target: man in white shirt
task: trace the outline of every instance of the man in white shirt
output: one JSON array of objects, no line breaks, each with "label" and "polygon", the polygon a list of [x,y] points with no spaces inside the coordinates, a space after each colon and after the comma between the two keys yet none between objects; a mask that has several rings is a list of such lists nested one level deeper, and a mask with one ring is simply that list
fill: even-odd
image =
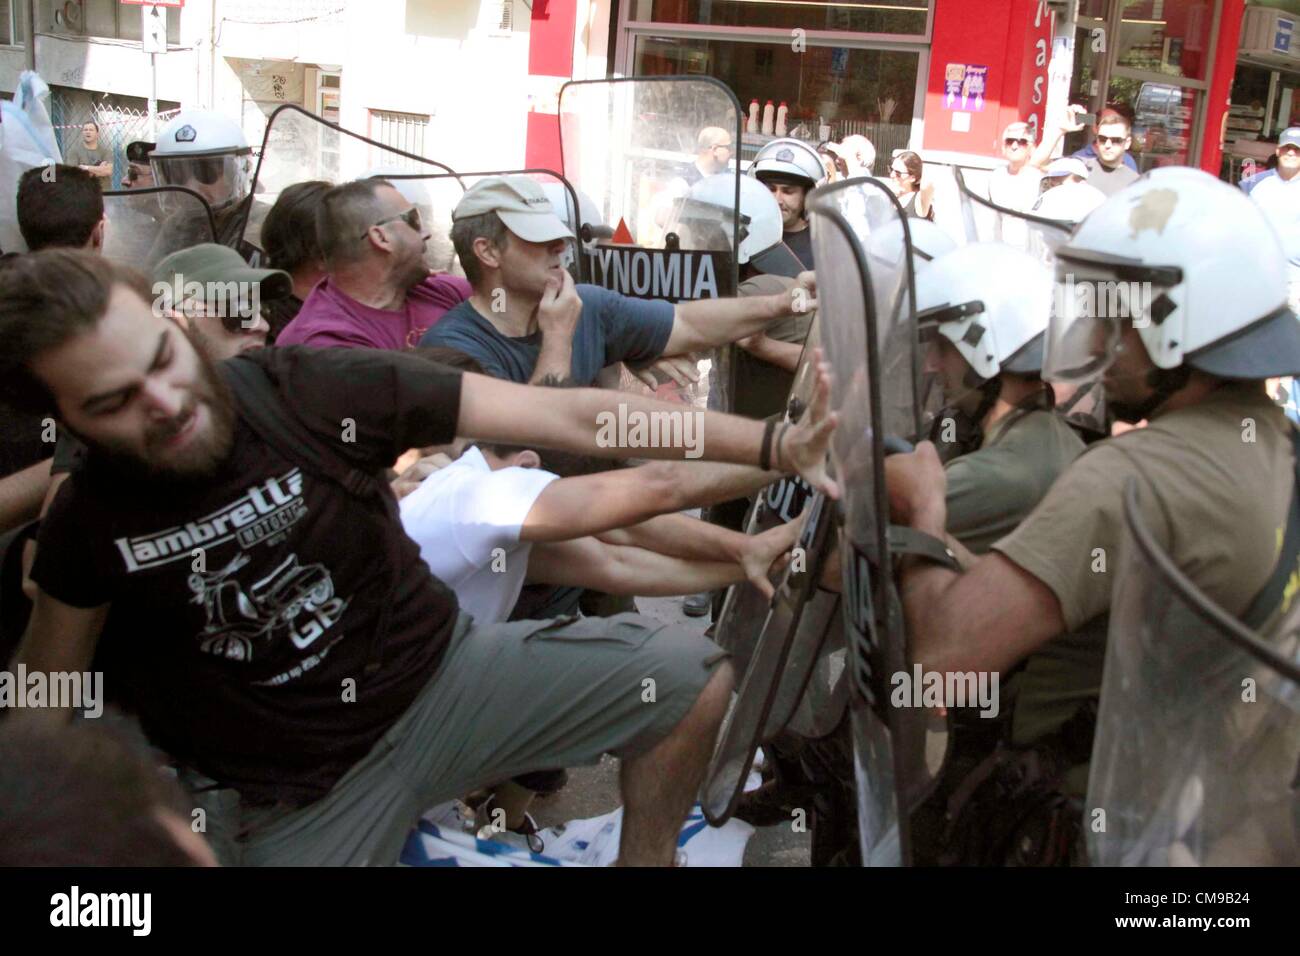
[{"label": "man in white shirt", "polygon": [[1290,127],[1281,133],[1276,151],[1278,161],[1275,175],[1262,179],[1248,194],[1261,208],[1278,233],[1288,258],[1291,284],[1290,299],[1293,310],[1300,302],[1300,175],[1300,127]]},{"label": "man in white shirt", "polygon": [[675,513],[679,508],[713,503],[760,488],[776,476],[754,468],[677,463],[616,470],[564,478],[541,468],[542,458],[532,450],[472,444],[450,465],[432,474],[400,502],[402,521],[433,573],[456,592],[461,608],[482,622],[507,620],[525,582],[597,588],[608,593],[663,596],[724,587],[748,578],[767,595],[773,592],[766,575],[775,560],[795,543],[797,522],[754,538]]},{"label": "man in white shirt", "polygon": [[1002,139],[1002,152],[1007,161],[1006,166],[1000,166],[991,173],[988,182],[988,197],[995,204],[1004,208],[1022,212],[1030,210],[1038,200],[1042,171],[1030,163],[1036,135],[1025,122],[1013,122],[1004,129]]}]

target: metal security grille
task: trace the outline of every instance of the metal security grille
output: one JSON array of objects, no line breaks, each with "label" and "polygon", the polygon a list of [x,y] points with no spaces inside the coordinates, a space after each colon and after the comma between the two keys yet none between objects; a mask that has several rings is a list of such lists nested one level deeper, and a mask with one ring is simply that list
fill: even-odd
[{"label": "metal security grille", "polygon": [[[113,155],[113,172],[110,188],[118,189],[127,171],[126,146],[133,141],[155,141],[155,132],[150,125],[146,101],[142,98],[99,94],[80,89],[52,86],[49,104],[56,137],[61,153],[80,140],[82,125],[92,119],[100,126],[100,142],[111,147]],[[179,102],[158,101],[158,122],[159,128],[179,110]]]},{"label": "metal security grille", "polygon": [[[388,111],[370,110],[370,137],[388,146],[420,156],[426,156],[425,143],[431,117],[425,114],[416,114]],[[401,160],[400,166],[414,168],[416,164],[408,160]],[[394,158],[388,156],[387,161],[392,162]]]}]

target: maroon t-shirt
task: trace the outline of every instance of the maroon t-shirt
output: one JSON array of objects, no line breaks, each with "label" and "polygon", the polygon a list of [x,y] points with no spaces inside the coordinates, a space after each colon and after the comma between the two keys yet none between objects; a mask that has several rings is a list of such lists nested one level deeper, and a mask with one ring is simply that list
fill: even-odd
[{"label": "maroon t-shirt", "polygon": [[363,305],[339,289],[326,278],[315,287],[303,303],[297,315],[276,338],[276,345],[305,345],[315,347],[372,348],[391,350],[403,350],[417,345],[422,335],[450,309],[469,298],[472,290],[467,280],[446,274],[431,275],[408,291],[404,307],[396,312]]}]

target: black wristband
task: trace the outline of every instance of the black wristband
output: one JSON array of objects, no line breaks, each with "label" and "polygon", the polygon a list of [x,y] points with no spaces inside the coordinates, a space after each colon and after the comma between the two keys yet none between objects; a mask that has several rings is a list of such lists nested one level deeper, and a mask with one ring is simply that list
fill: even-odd
[{"label": "black wristband", "polygon": [[775,460],[773,464],[776,470],[783,471],[781,460],[781,445],[784,435],[790,426],[788,422],[782,422],[778,431],[776,432],[773,444],[773,449]]},{"label": "black wristband", "polygon": [[759,467],[765,471],[771,471],[771,462],[770,460],[773,434],[777,422],[774,418],[768,420],[765,425],[762,440],[760,451]]}]

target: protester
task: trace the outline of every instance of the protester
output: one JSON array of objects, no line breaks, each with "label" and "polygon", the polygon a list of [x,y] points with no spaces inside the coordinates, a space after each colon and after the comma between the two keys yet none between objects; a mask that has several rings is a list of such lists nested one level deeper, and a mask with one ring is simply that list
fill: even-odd
[{"label": "protester", "polygon": [[0,851],[0,866],[83,867],[216,866],[216,859],[203,837],[193,829],[192,807],[174,778],[169,779],[119,716],[115,726],[102,720],[77,722],[61,726],[17,720],[0,721]]},{"label": "protester", "polygon": [[[321,347],[409,349],[450,310],[470,297],[470,284],[456,276],[430,273],[423,255],[428,232],[419,212],[388,181],[366,178],[339,186],[319,195],[316,217],[317,242],[326,272],[324,278],[309,293],[297,315],[277,337],[277,344]],[[303,202],[312,203],[310,190]]]},{"label": "protester", "polygon": [[826,147],[836,154],[846,165],[846,178],[872,175],[877,152],[869,138],[860,134],[850,134],[837,143],[829,142]]},{"label": "protester", "polygon": [[1041,171],[1030,163],[1032,149],[1034,145],[1034,134],[1028,124],[1018,121],[1010,124],[1004,129],[1002,136],[1002,152],[1007,163],[998,167],[990,174],[988,184],[988,196],[991,202],[1004,208],[1022,212],[1030,210],[1038,198],[1040,189]]},{"label": "protester", "polygon": [[[1107,108],[1100,113],[1094,126],[1092,140],[1086,147],[1073,153],[1072,158],[1083,160],[1089,172],[1087,182],[1106,196],[1112,195],[1138,179],[1137,165],[1127,151],[1132,146],[1131,121],[1114,108]],[[1052,139],[1046,139],[1034,153],[1033,163],[1040,168],[1046,168],[1051,161],[1051,155],[1063,134],[1084,130],[1084,124],[1076,121],[1075,116],[1084,111],[1083,107],[1072,105],[1066,108],[1065,115]]]},{"label": "protester", "polygon": [[474,294],[447,314],[421,339],[421,345],[450,347],[471,355],[491,375],[517,382],[592,385],[601,369],[618,361],[644,366],[662,357],[701,351],[748,336],[785,317],[813,308],[811,273],[789,294],[743,299],[719,299],[677,303],[632,299],[593,285],[576,285],[560,264],[566,242],[574,238],[566,225],[555,215],[540,186],[525,176],[485,178],[468,190],[454,211],[452,238]]},{"label": "protester", "polygon": [[101,191],[110,190],[113,165],[113,149],[100,141],[100,130],[97,122],[91,120],[82,124],[80,140],[71,144],[65,151],[64,160],[69,165],[78,167],[92,176],[95,183]]},{"label": "protester", "polygon": [[1277,164],[1272,176],[1261,179],[1249,193],[1250,198],[1257,204],[1280,238],[1289,263],[1290,289],[1289,298],[1292,308],[1300,307],[1300,184],[1300,127],[1291,127],[1281,133],[1275,153]]},{"label": "protester", "polygon": [[[705,639],[637,617],[482,626],[459,614],[452,594],[429,574],[374,476],[404,448],[448,443],[458,432],[488,441],[532,443],[613,457],[681,458],[682,449],[599,441],[602,416],[681,411],[634,395],[574,389],[533,390],[378,350],[263,349],[215,368],[167,318],[155,314],[137,276],[87,254],[48,250],[0,271],[0,334],[8,344],[0,375],[5,400],[55,412],[91,449],[86,464],[71,476],[43,524],[34,578],[39,587],[30,629],[15,663],[40,671],[86,670],[102,634],[119,687],[139,711],[155,745],[240,793],[245,863],[390,863],[422,810],[481,785],[534,770],[593,762],[606,750],[624,754],[621,863],[671,864],[677,835],[700,780],[731,689],[730,667]],[[757,422],[703,412],[704,458],[800,472],[814,487],[837,493],[825,472],[829,392],[823,365],[810,411],[797,425],[775,431]],[[642,701],[646,677],[655,680],[656,706]],[[196,569],[193,546],[201,543],[205,569]],[[23,712],[23,719],[50,718],[50,711]]]},{"label": "protester", "polygon": [[324,258],[317,236],[317,219],[324,195],[332,188],[330,183],[323,181],[308,181],[287,186],[280,194],[262,222],[260,237],[270,267],[286,271],[293,280],[292,293],[274,301],[266,314],[271,327],[271,341],[276,341],[283,330],[296,316],[313,289],[327,276]]},{"label": "protester", "polygon": [[182,314],[189,329],[209,355],[218,360],[266,346],[269,329],[263,307],[291,294],[292,280],[285,270],[252,268],[233,249],[208,242],[174,253],[161,261],[151,275],[157,307]]},{"label": "protester", "polygon": [[102,192],[92,174],[74,166],[58,164],[27,169],[19,179],[16,203],[19,229],[30,252],[55,247],[83,248],[98,251],[103,245],[106,222]]},{"label": "protester", "polygon": [[934,221],[933,197],[934,191],[933,183],[922,183],[923,162],[919,154],[909,150],[899,151],[892,161],[890,171],[891,185],[909,218]]}]

